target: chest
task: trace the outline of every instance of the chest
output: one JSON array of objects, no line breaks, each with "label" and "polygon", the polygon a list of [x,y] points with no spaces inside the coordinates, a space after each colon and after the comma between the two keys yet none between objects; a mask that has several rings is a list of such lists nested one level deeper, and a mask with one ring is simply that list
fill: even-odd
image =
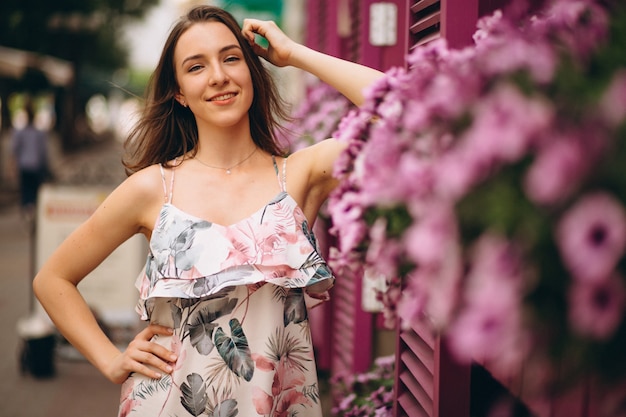
[{"label": "chest", "polygon": [[171,203],[178,208],[191,215],[217,224],[228,225],[237,223],[257,212],[266,205],[282,191],[280,185],[275,176],[230,175],[225,174],[217,176],[195,177],[177,176],[173,189]]}]

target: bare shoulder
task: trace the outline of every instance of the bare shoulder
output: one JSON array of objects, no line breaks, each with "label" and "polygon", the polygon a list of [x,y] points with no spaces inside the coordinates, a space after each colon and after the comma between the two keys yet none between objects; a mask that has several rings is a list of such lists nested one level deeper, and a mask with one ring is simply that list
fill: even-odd
[{"label": "bare shoulder", "polygon": [[138,171],[127,178],[123,184],[127,188],[126,192],[130,193],[137,198],[142,199],[158,199],[162,200],[164,195],[163,180],[162,174],[159,165],[155,164]]},{"label": "bare shoulder", "polygon": [[163,182],[158,164],[143,169],[131,175],[125,180],[108,196],[99,209],[99,211],[104,212],[108,211],[110,215],[117,217],[117,222],[126,223],[128,227],[133,227],[138,232],[146,232],[146,230],[151,230],[159,210],[164,200],[164,195]]}]

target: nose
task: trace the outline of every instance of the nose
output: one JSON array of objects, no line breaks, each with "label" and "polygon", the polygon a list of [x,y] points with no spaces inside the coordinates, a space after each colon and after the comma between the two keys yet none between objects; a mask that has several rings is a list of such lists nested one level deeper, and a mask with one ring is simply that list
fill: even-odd
[{"label": "nose", "polygon": [[228,82],[229,78],[227,73],[222,66],[218,64],[219,65],[213,65],[211,69],[209,81],[210,85],[221,85]]}]

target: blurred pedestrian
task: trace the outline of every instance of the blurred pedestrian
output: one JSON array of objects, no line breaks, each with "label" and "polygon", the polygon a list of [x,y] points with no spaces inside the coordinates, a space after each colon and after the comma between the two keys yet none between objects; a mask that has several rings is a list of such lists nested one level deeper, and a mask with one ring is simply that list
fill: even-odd
[{"label": "blurred pedestrian", "polygon": [[27,122],[24,127],[15,131],[12,137],[11,144],[11,149],[13,165],[12,171],[17,174],[17,179],[19,183],[20,193],[20,204],[23,214],[27,219],[32,220],[35,214],[35,210],[38,192],[49,171],[48,148],[48,136],[44,131],[40,130],[34,125],[35,115],[35,111],[32,102],[28,101],[25,107]]}]

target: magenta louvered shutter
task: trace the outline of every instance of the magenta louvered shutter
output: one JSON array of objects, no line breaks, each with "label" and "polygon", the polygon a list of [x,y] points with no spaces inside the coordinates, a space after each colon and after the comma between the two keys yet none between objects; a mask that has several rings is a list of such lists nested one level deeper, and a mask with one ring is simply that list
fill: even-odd
[{"label": "magenta louvered shutter", "polygon": [[335,56],[339,56],[341,47],[339,35],[336,30],[338,14],[337,11],[337,2],[340,0],[308,0],[306,6],[306,28],[305,41],[306,45],[316,50]]},{"label": "magenta louvered shutter", "polygon": [[416,324],[407,329],[398,326],[398,339],[396,359],[396,372],[394,417],[464,417],[469,416],[470,404],[470,366],[457,364],[450,355],[441,338],[437,336],[425,324]]},{"label": "magenta louvered shutter", "polygon": [[420,0],[411,2],[410,11],[409,39],[410,49],[444,37],[451,48],[460,48],[472,44],[472,36],[476,28],[476,24],[479,14],[479,0]]},{"label": "magenta louvered shutter", "polygon": [[347,277],[338,276],[333,292],[333,326],[331,370],[334,375],[345,373],[352,374],[364,372],[372,365],[372,337],[374,318],[372,314],[363,311],[361,304],[361,281],[357,279],[351,279]]},{"label": "magenta louvered shutter", "polygon": [[441,0],[420,0],[411,2],[409,18],[409,48],[411,49],[425,44],[441,37]]}]

